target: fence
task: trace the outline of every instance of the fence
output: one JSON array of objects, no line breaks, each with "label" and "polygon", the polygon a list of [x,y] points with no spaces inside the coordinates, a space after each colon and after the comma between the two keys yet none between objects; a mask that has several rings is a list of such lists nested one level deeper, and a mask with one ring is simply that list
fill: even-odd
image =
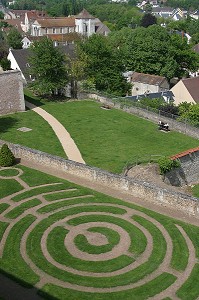
[{"label": "fence", "polygon": [[[128,99],[129,98],[116,98],[106,97],[99,94],[95,94],[93,93],[91,94],[87,94],[87,98],[88,97],[109,105],[118,109],[122,109],[122,110],[132,114],[138,115],[140,117],[151,120],[157,124],[159,119],[165,123],[169,124],[170,129],[180,132],[195,138],[199,139],[199,127],[188,124],[188,120],[182,121],[180,121],[176,118],[180,117],[172,114],[171,114],[149,107],[144,107],[140,105],[140,104]],[[85,99],[85,94],[84,97]]]}]

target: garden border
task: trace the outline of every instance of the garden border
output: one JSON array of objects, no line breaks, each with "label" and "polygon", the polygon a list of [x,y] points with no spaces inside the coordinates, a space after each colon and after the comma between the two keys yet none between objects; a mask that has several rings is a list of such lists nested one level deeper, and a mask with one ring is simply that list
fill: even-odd
[{"label": "garden border", "polygon": [[136,180],[132,178],[126,177],[122,175],[113,174],[95,167],[93,167],[62,158],[20,145],[7,142],[0,140],[0,146],[6,143],[12,151],[17,158],[21,158],[29,161],[33,161],[47,167],[50,167],[56,170],[60,170],[72,175],[82,178],[86,179],[94,183],[97,183],[107,187],[113,188],[119,191],[122,191],[130,195],[144,199],[147,199],[149,202],[183,211],[187,214],[193,215],[199,219],[199,199],[182,193],[170,191],[170,190],[160,188],[150,183],[145,182]]}]

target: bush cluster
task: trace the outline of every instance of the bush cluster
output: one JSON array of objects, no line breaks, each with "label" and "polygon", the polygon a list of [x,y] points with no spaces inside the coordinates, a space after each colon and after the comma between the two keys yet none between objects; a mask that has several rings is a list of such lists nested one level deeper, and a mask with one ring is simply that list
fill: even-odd
[{"label": "bush cluster", "polygon": [[177,160],[171,160],[170,158],[166,157],[161,157],[158,161],[159,166],[160,170],[160,174],[165,174],[165,173],[170,171],[174,168],[180,167],[180,162]]},{"label": "bush cluster", "polygon": [[7,145],[8,144],[3,144],[0,151],[0,166],[6,167],[11,166],[14,164],[15,160],[15,158],[12,152]]}]

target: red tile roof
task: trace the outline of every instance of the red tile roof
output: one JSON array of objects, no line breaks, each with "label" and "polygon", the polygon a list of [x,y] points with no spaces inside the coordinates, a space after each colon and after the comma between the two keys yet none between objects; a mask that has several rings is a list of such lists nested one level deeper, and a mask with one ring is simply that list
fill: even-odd
[{"label": "red tile roof", "polygon": [[83,9],[78,15],[77,14],[75,18],[78,19],[95,19],[95,17],[94,17],[85,9]]},{"label": "red tile roof", "polygon": [[177,154],[173,156],[170,157],[170,159],[174,160],[179,158],[190,154],[191,153],[193,153],[199,151],[199,147],[195,147],[197,148],[193,148]]},{"label": "red tile roof", "polygon": [[41,19],[37,19],[37,21],[41,26],[42,27],[46,28],[61,27],[75,27],[75,17],[66,17],[64,18],[49,18]]}]

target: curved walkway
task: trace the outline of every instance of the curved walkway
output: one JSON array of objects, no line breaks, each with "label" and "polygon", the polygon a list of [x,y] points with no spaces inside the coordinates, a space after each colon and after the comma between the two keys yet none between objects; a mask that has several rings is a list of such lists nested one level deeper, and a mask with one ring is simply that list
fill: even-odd
[{"label": "curved walkway", "polygon": [[39,107],[37,107],[33,104],[26,101],[25,104],[28,108],[34,111],[38,114],[44,119],[45,119],[52,128],[59,140],[69,160],[72,160],[81,163],[85,164],[85,162],[82,157],[80,152],[74,141],[71,137],[70,135],[61,123],[55,118],[50,114],[43,109]]}]

